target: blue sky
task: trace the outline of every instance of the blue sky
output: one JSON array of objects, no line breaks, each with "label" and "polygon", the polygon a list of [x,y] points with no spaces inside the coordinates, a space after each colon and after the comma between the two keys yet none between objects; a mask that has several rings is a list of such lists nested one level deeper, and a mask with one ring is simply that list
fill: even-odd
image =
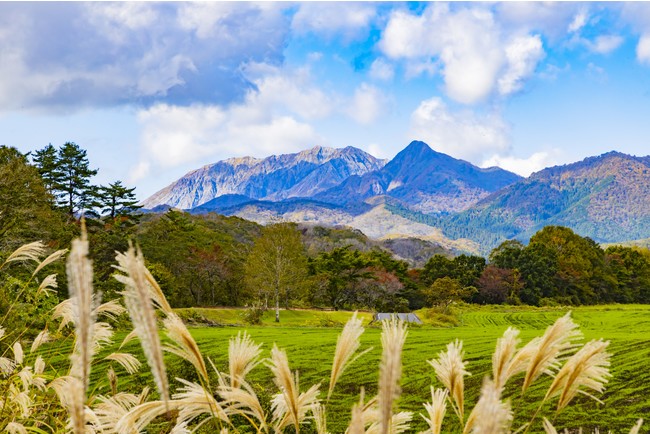
[{"label": "blue sky", "polygon": [[481,166],[497,165],[524,175],[550,165],[563,164],[614,150],[636,155],[650,155],[650,3],[511,3],[237,3],[104,3],[0,3],[0,143],[28,151],[72,141],[87,149],[92,165],[100,169],[94,182],[104,184],[119,179],[136,188],[141,200],[193,169],[229,157],[249,155],[258,157],[297,151],[318,145],[338,147],[356,146],[384,159],[392,157],[414,139],[424,140],[433,148]]}]

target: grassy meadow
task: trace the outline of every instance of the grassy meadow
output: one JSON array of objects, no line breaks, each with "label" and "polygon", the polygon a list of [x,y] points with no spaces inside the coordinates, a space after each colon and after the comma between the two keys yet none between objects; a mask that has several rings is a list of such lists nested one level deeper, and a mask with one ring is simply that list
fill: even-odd
[{"label": "grassy meadow", "polygon": [[[573,317],[584,335],[584,341],[600,338],[611,341],[608,351],[612,353],[611,366],[612,376],[604,394],[597,397],[604,401],[602,405],[584,396],[579,396],[555,418],[555,427],[574,431],[581,427],[591,430],[598,428],[601,432],[628,432],[640,416],[646,418],[650,412],[650,305],[607,305],[573,308]],[[539,335],[559,317],[566,313],[566,308],[488,307],[467,306],[457,309],[456,315],[460,324],[452,327],[439,327],[428,325],[410,327],[403,354],[402,396],[399,401],[399,410],[423,412],[422,404],[431,399],[429,385],[441,386],[427,361],[434,358],[450,342],[456,339],[463,340],[468,370],[473,376],[466,378],[466,411],[472,408],[478,399],[482,378],[491,372],[491,357],[497,340],[510,325],[521,330],[522,344]],[[221,370],[227,370],[228,338],[246,329],[255,341],[263,344],[263,356],[267,357],[274,342],[287,351],[291,370],[299,370],[301,391],[320,381],[326,392],[337,337],[350,313],[299,310],[281,311],[281,324],[274,323],[274,312],[267,312],[261,326],[242,326],[238,309],[196,309],[192,312],[180,311],[182,316],[199,315],[224,327],[192,327],[191,331],[202,351]],[[362,348],[374,347],[347,370],[337,385],[328,407],[328,430],[333,433],[344,432],[350,418],[350,407],[358,400],[359,388],[363,386],[368,397],[377,393],[378,369],[381,356],[380,327],[371,325],[362,336]],[[550,383],[550,378],[546,376],[535,382],[522,399],[520,389],[523,380],[520,375],[508,384],[505,396],[510,397],[515,415],[514,429],[529,420]],[[276,392],[269,369],[259,365],[251,374],[250,379],[261,396],[269,397]],[[448,409],[443,432],[458,432],[461,428],[452,410]],[[540,414],[553,421],[556,399],[546,403]],[[412,426],[423,431],[426,427],[421,417],[416,415]],[[542,432],[541,421],[539,417],[529,432]],[[168,358],[173,370],[182,370],[177,359]],[[371,314],[361,314],[366,326],[371,318]]]}]

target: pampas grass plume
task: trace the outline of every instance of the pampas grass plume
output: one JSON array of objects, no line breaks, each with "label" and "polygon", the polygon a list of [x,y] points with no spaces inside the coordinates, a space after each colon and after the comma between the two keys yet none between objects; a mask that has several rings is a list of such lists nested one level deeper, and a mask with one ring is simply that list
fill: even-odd
[{"label": "pampas grass plume", "polygon": [[381,338],[382,348],[382,357],[380,367],[378,401],[380,434],[389,434],[392,421],[394,401],[398,398],[401,392],[400,386],[400,382],[402,371],[402,351],[407,335],[407,327],[404,321],[394,316],[391,319],[383,321]]},{"label": "pampas grass plume", "polygon": [[329,400],[336,384],[338,380],[347,367],[355,361],[359,357],[369,350],[367,350],[353,358],[360,345],[360,338],[364,331],[361,320],[357,318],[357,311],[352,316],[348,321],[338,339],[333,361],[327,398]]},{"label": "pampas grass plume", "polygon": [[462,341],[457,340],[447,345],[447,350],[439,353],[437,359],[429,360],[428,363],[434,368],[438,380],[446,387],[449,392],[449,397],[453,402],[452,407],[463,425],[464,413],[464,377],[471,374],[464,369],[466,364],[463,360],[464,354],[462,347]]},{"label": "pampas grass plume", "polygon": [[230,383],[233,388],[239,387],[241,383],[252,369],[260,363],[259,358],[261,351],[261,344],[255,344],[246,332],[238,332],[237,336],[230,339],[228,353]]},{"label": "pampas grass plume", "polygon": [[427,422],[429,429],[425,434],[440,434],[443,420],[446,413],[446,400],[448,396],[448,390],[444,389],[435,389],[431,386],[431,403],[427,403],[423,404],[427,412],[428,417],[421,415],[423,419]]}]

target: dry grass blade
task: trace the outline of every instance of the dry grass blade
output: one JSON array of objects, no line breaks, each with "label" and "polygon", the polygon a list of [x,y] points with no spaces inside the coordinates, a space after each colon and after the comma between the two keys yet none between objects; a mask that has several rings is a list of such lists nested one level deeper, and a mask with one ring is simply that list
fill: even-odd
[{"label": "dry grass blade", "polygon": [[124,434],[137,434],[143,431],[146,426],[157,417],[170,410],[177,410],[182,404],[175,401],[151,401],[138,404],[121,417],[114,426],[114,432]]},{"label": "dry grass blade", "polygon": [[71,251],[68,257],[66,269],[68,278],[68,286],[72,309],[72,317],[74,321],[76,338],[74,350],[71,356],[71,374],[80,380],[83,386],[84,396],[89,384],[91,363],[95,348],[94,343],[94,336],[96,316],[95,308],[98,304],[92,287],[93,275],[92,264],[88,257],[89,247],[84,230],[80,239],[73,240]]},{"label": "dry grass blade", "polygon": [[168,337],[172,340],[170,344],[164,346],[163,349],[180,357],[190,362],[195,368],[197,372],[202,378],[204,384],[209,385],[209,378],[205,362],[196,342],[193,338],[180,318],[176,314],[172,313],[163,321]]},{"label": "dry grass blade", "polygon": [[56,293],[56,288],[58,288],[57,278],[56,274],[52,274],[45,277],[41,282],[38,288],[37,287],[36,295],[43,293],[47,296],[51,294]]},{"label": "dry grass blade", "polygon": [[237,336],[230,339],[229,344],[229,371],[231,386],[235,388],[239,386],[249,372],[260,363],[259,357],[261,353],[261,344],[255,344],[247,333],[238,332]]},{"label": "dry grass blade", "polygon": [[459,418],[461,424],[464,424],[464,377],[472,374],[465,370],[466,362],[463,361],[464,353],[462,347],[462,341],[457,340],[447,345],[447,350],[439,353],[437,359],[429,360],[428,363],[434,368],[438,380],[446,387],[449,392],[449,398],[452,403],[452,407]]},{"label": "dry grass blade", "polygon": [[382,356],[380,367],[378,402],[380,419],[379,424],[381,434],[385,434],[389,432],[393,413],[394,400],[398,398],[400,394],[400,382],[402,370],[402,351],[407,335],[407,327],[405,322],[394,316],[389,320],[385,320],[382,325],[382,332],[381,336],[382,348]]},{"label": "dry grass blade", "polygon": [[315,385],[303,393],[299,393],[299,386],[297,372],[294,378],[290,370],[286,354],[283,350],[278,349],[276,345],[274,345],[271,352],[271,358],[269,366],[274,376],[274,380],[281,393],[274,396],[272,403],[273,418],[276,423],[276,429],[282,430],[288,426],[293,425],[296,431],[299,432],[299,426],[305,418],[310,407],[316,402],[319,391],[319,385]]},{"label": "dry grass blade", "polygon": [[163,360],[162,347],[159,336],[155,313],[152,303],[150,285],[147,280],[145,270],[144,261],[140,252],[136,252],[131,246],[125,254],[118,254],[116,258],[122,271],[127,275],[119,275],[115,277],[125,285],[124,300],[136,332],[139,338],[146,358],[151,370],[157,389],[164,402],[169,401],[169,389],[165,365]]},{"label": "dry grass blade", "polygon": [[222,384],[217,391],[223,400],[223,405],[227,414],[242,414],[251,416],[258,420],[260,425],[255,428],[259,431],[262,430],[267,431],[266,414],[257,396],[254,391],[246,382],[242,382],[237,387],[233,387]]},{"label": "dry grass blade", "polygon": [[610,354],[605,351],[609,343],[601,340],[592,340],[586,344],[568,360],[556,375],[544,399],[545,400],[551,397],[559,394],[559,399],[557,409],[558,412],[565,408],[578,392],[585,394],[600,402],[598,399],[590,395],[580,388],[590,389],[601,394],[604,390],[604,385],[608,380],[611,375],[609,372],[610,360]]},{"label": "dry grass blade", "polygon": [[29,243],[22,246],[15,250],[4,262],[0,267],[1,268],[7,264],[11,262],[18,262],[31,261],[38,262],[40,257],[45,253],[45,246],[40,240],[35,242]]},{"label": "dry grass blade", "polygon": [[180,388],[180,392],[173,395],[174,402],[177,403],[180,410],[178,417],[178,423],[184,422],[189,423],[196,418],[203,415],[226,422],[230,422],[228,416],[224,410],[211,393],[201,385],[177,378],[184,386]]},{"label": "dry grass blade", "polygon": [[33,342],[31,346],[30,351],[32,353],[41,346],[41,345],[50,341],[51,337],[48,330],[44,329],[37,335]]},{"label": "dry grass blade", "polygon": [[4,431],[10,434],[27,434],[28,432],[24,425],[14,421],[8,423],[5,428]]},{"label": "dry grass blade", "polygon": [[512,376],[518,373],[526,371],[526,365],[522,359],[515,359],[516,349],[521,340],[518,338],[520,331],[510,326],[504,333],[503,337],[498,338],[495,351],[492,356],[493,374],[493,378],[497,387],[503,387]]},{"label": "dry grass blade", "polygon": [[631,429],[629,434],[638,434],[642,425],[643,425],[643,419],[639,419],[635,425]]},{"label": "dry grass blade", "polygon": [[362,355],[369,350],[367,350],[353,358],[353,356],[360,346],[360,338],[364,331],[361,320],[357,318],[357,312],[354,312],[353,316],[349,319],[338,338],[331,373],[327,398],[328,402],[338,380],[347,367]]},{"label": "dry grass blade", "polygon": [[18,341],[13,344],[12,348],[14,355],[14,361],[16,365],[20,365],[23,364],[24,358],[24,354],[23,349],[21,344]]},{"label": "dry grass blade", "polygon": [[543,372],[552,375],[554,370],[557,370],[559,361],[568,352],[576,347],[574,341],[582,337],[582,333],[578,329],[578,325],[571,319],[571,312],[568,313],[557,320],[553,325],[549,326],[542,337],[533,340],[520,350],[521,355],[514,357],[518,360],[528,359],[526,373],[522,389],[522,394]]},{"label": "dry grass blade", "polygon": [[313,416],[315,428],[317,434],[329,434],[327,430],[326,415],[325,409],[322,405],[318,403],[314,403],[311,407],[311,411]]},{"label": "dry grass blade", "polygon": [[508,433],[513,417],[509,402],[501,402],[501,388],[497,387],[495,383],[487,377],[485,377],[483,383],[479,400],[469,417],[463,433],[471,432],[477,434],[497,434]]},{"label": "dry grass blade", "polygon": [[55,252],[51,254],[39,264],[32,274],[32,276],[34,276],[41,270],[48,265],[58,260],[65,255],[68,251],[68,249],[64,249],[56,251]]},{"label": "dry grass blade", "polygon": [[126,335],[119,347],[119,349],[121,349],[127,344],[138,337],[136,330],[133,330]]},{"label": "dry grass blade", "polygon": [[105,357],[105,360],[109,360],[114,361],[121,365],[129,374],[134,374],[140,369],[141,365],[140,361],[136,357],[129,353],[113,353]]},{"label": "dry grass blade", "polygon": [[365,425],[363,416],[364,402],[364,389],[362,386],[360,394],[359,402],[352,406],[352,415],[350,423],[346,431],[346,434],[365,434]]},{"label": "dry grass blade", "polygon": [[546,434],[558,434],[556,429],[548,419],[544,418],[543,421],[543,427]]},{"label": "dry grass blade", "polygon": [[431,403],[425,403],[424,406],[427,412],[428,418],[423,415],[420,416],[427,422],[429,429],[423,434],[440,434],[443,420],[446,413],[446,400],[448,396],[448,391],[445,389],[435,389],[431,386],[431,394],[432,398]]}]

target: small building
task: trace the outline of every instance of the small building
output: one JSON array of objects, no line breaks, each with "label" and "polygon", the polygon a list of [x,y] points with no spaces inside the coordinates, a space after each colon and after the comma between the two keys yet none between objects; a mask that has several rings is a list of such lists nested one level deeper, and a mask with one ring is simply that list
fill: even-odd
[{"label": "small building", "polygon": [[373,321],[381,321],[389,319],[393,316],[395,316],[404,321],[410,323],[423,324],[419,317],[414,313],[377,313],[373,315]]}]

